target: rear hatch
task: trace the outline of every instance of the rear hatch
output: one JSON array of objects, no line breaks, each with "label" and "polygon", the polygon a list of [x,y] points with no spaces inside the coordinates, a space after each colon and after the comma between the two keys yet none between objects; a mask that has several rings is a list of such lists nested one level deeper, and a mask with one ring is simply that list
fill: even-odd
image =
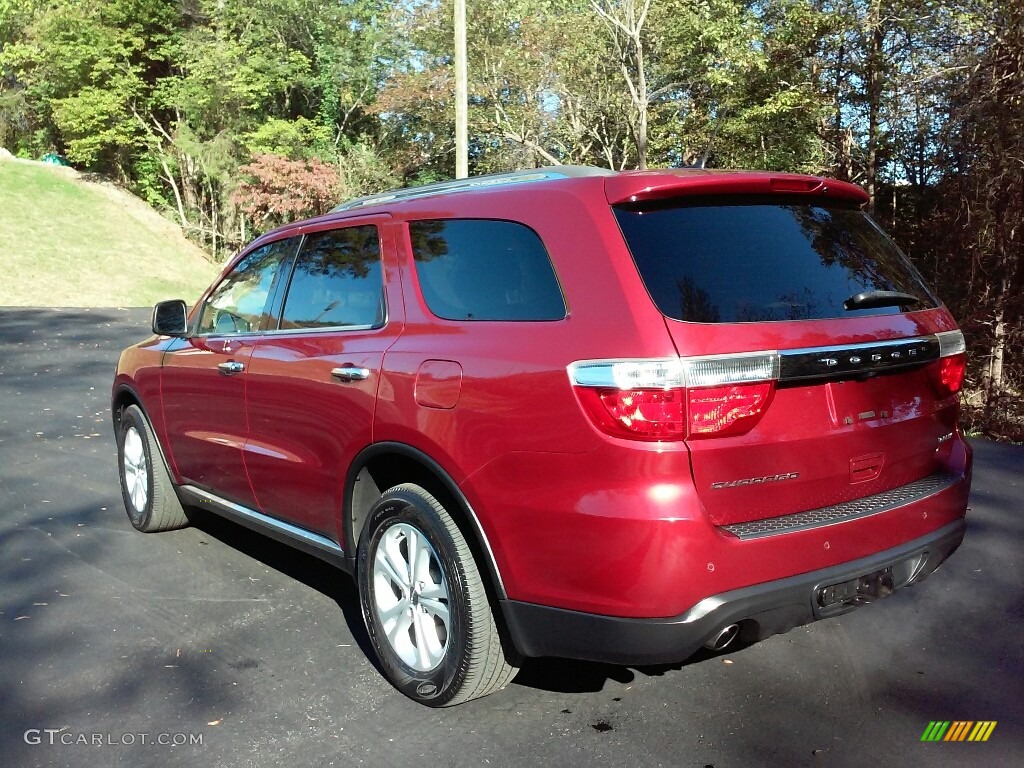
[{"label": "rear hatch", "polygon": [[875,495],[885,503],[906,503],[917,491],[940,488],[949,476],[945,464],[958,414],[958,395],[963,373],[963,340],[951,317],[896,246],[860,208],[866,197],[856,187],[818,180],[764,175],[759,184],[748,179],[741,194],[663,189],[651,200],[638,193],[610,202],[646,289],[661,312],[683,362],[681,381],[686,390],[685,431],[697,492],[713,523],[724,526],[828,508]]}]

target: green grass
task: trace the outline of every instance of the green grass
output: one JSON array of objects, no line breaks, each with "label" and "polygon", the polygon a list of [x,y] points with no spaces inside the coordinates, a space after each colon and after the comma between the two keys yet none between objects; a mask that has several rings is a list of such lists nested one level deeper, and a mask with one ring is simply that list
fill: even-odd
[{"label": "green grass", "polygon": [[75,173],[39,163],[0,159],[0,306],[148,306],[164,298],[181,298],[193,303],[218,271],[197,247],[187,241],[176,227],[139,199],[111,185],[83,181]]}]

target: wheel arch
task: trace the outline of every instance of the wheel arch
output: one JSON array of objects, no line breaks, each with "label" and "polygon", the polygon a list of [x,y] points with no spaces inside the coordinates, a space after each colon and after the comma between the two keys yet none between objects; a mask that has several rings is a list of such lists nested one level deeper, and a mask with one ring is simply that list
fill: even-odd
[{"label": "wheel arch", "polygon": [[161,458],[171,477],[172,482],[178,482],[174,465],[163,444],[146,407],[135,389],[128,383],[120,383],[113,389],[111,404],[111,412],[115,439],[120,428],[122,414],[125,409],[132,405],[137,406],[146,420],[153,435],[156,446]]},{"label": "wheel arch", "polygon": [[444,468],[428,455],[418,449],[403,443],[393,442],[381,442],[368,447],[359,453],[349,468],[345,482],[342,528],[346,549],[346,555],[354,570],[359,539],[369,510],[384,491],[402,483],[415,483],[431,493],[447,509],[462,531],[477,561],[484,568],[489,596],[495,600],[505,600],[507,596],[495,555],[477,514],[456,483]]},{"label": "wheel arch", "polygon": [[121,383],[113,391],[111,403],[111,412],[114,429],[116,433],[120,426],[121,416],[125,408],[131,405],[137,405],[148,420],[149,418],[145,408],[142,403],[141,399],[132,387],[126,383]]}]

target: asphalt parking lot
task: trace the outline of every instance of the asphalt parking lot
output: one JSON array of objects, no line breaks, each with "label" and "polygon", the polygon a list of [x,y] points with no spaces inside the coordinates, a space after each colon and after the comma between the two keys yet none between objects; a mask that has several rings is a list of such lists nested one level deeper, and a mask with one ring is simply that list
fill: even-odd
[{"label": "asphalt parking lot", "polygon": [[[1024,447],[978,441],[969,531],[964,546],[927,581],[859,612],[793,631],[750,647],[669,667],[637,669],[551,660],[531,661],[504,692],[446,711],[418,707],[390,688],[369,660],[354,586],[326,565],[218,520],[201,518],[193,528],[153,536],[133,531],[121,505],[109,411],[109,386],[119,349],[147,334],[149,311],[1,309],[0,314],[0,766],[182,765],[553,766],[1021,766],[1024,757]],[[997,721],[987,743],[920,743],[922,733],[931,720]]]}]

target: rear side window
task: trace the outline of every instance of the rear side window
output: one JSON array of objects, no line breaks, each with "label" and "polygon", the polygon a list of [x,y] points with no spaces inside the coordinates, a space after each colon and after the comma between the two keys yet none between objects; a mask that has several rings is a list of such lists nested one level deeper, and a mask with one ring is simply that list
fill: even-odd
[{"label": "rear side window", "polygon": [[455,320],[546,321],[563,319],[566,313],[565,303],[546,249],[536,232],[521,224],[496,220],[425,220],[410,222],[409,227],[416,272],[424,300],[432,313],[441,318]]},{"label": "rear side window", "polygon": [[[646,287],[662,314],[678,320],[712,323],[818,319],[894,313],[937,306],[937,302],[915,269],[886,235],[860,210],[838,206],[760,200],[740,203],[730,201],[615,208],[616,217]],[[876,291],[905,292],[917,300],[888,306],[846,304],[855,295]]]},{"label": "rear side window", "polygon": [[330,327],[371,327],[383,324],[384,315],[381,255],[377,226],[367,225],[314,233],[307,236],[298,255],[287,292],[280,325],[280,329],[312,329]]}]

